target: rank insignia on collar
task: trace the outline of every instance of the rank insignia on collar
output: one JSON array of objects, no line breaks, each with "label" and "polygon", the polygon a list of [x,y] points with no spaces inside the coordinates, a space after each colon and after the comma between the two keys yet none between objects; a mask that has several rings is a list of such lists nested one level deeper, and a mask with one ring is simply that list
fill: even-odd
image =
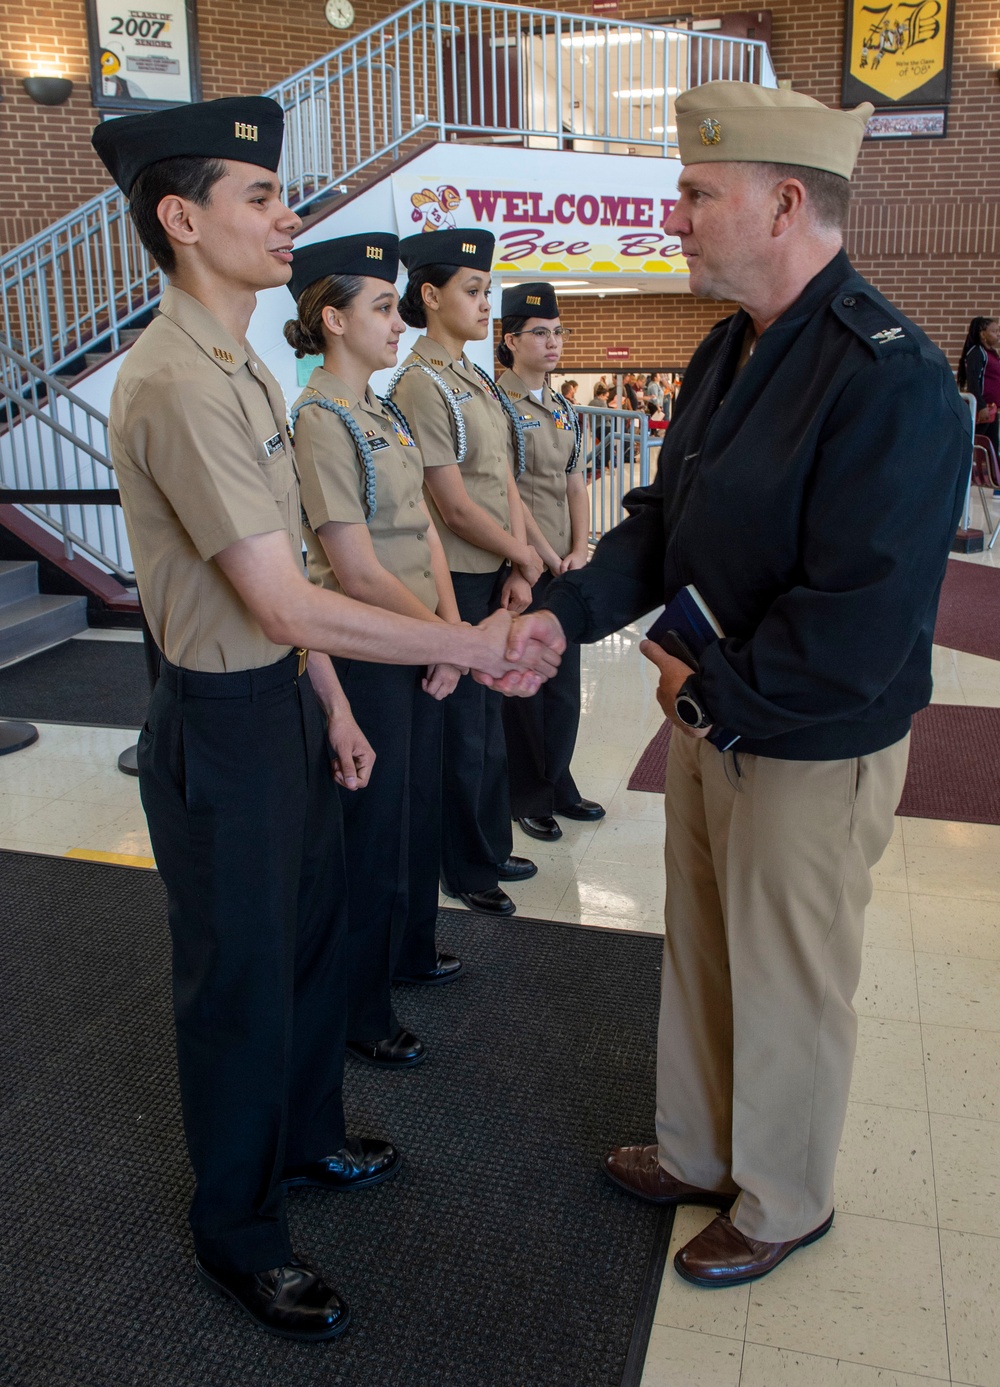
[{"label": "rank insignia on collar", "polygon": [[698,126],[702,143],[708,147],[720,143],[722,135],[722,128],[720,123],[712,117],[706,117]]},{"label": "rank insignia on collar", "polygon": [[885,329],[871,336],[871,340],[884,344],[899,340],[905,336],[904,330],[898,327]]},{"label": "rank insignia on collar", "polygon": [[440,368],[444,366],[444,361],[436,358],[431,358],[430,360],[432,365],[436,367]]},{"label": "rank insignia on collar", "polygon": [[334,398],[333,403],[334,403],[344,408],[350,408],[350,404],[348,400],[341,398]]},{"label": "rank insignia on collar", "polygon": [[513,400],[519,400],[523,398],[523,395],[519,392],[508,390],[507,393],[509,398]]},{"label": "rank insignia on collar", "polygon": [[235,357],[231,352],[217,347],[213,347],[213,353],[216,358],[229,364],[235,364]]}]

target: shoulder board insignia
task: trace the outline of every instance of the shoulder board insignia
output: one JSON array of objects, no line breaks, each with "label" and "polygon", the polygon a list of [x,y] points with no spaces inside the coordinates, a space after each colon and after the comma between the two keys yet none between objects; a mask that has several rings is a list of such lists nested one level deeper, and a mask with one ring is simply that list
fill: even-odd
[{"label": "shoulder board insignia", "polygon": [[213,347],[213,353],[216,358],[230,364],[235,364],[235,357],[231,352],[217,347]]},{"label": "shoulder board insignia", "polygon": [[905,336],[903,329],[896,327],[883,330],[877,333],[871,335],[873,340],[883,344],[898,340]]}]

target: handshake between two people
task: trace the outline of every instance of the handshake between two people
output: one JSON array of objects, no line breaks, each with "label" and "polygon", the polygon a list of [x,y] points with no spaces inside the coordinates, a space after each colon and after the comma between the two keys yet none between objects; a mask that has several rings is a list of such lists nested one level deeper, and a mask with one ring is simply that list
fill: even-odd
[{"label": "handshake between two people", "polygon": [[485,650],[470,665],[474,680],[507,696],[530,697],[558,670],[567,643],[560,623],[551,611],[540,610],[516,616],[501,607],[473,629],[476,636],[485,639]]}]

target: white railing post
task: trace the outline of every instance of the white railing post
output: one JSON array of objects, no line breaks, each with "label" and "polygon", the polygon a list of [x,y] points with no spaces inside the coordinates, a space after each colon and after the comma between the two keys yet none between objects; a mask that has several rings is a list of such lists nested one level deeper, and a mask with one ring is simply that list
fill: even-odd
[{"label": "white railing post", "polygon": [[444,87],[444,66],[442,12],[441,0],[434,0],[433,11],[432,51],[434,56],[434,77],[435,77],[439,138],[442,143],[446,140],[446,129]]}]

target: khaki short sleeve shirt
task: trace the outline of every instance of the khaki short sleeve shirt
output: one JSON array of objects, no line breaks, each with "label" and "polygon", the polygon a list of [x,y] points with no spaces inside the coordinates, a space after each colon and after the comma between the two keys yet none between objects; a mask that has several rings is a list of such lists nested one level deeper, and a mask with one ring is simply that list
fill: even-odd
[{"label": "khaki short sleeve shirt", "polygon": [[[457,463],[457,440],[454,418],[438,384],[418,367],[426,364],[443,380],[464,419],[467,450],[461,465],[462,478],[470,498],[506,531],[510,532],[510,513],[507,488],[511,469],[512,446],[509,419],[464,356],[455,362],[439,344],[422,335],[405,364],[417,363],[400,378],[393,399],[405,416],[419,445],[425,469]],[[500,556],[463,540],[446,526],[428,492],[426,501],[441,538],[450,568],[453,572],[483,573],[496,571],[502,561]]]},{"label": "khaki short sleeve shirt", "polygon": [[289,647],[275,645],[265,635],[213,558],[241,538],[277,531],[285,532],[297,565],[302,553],[298,491],[280,386],[251,350],[235,340],[202,303],[177,288],[167,287],[157,317],[127,354],[113,390],[109,421],[109,440],[144,611],[156,644],[172,664],[203,672],[226,672],[266,666],[286,656]]},{"label": "khaki short sleeve shirt", "polygon": [[546,385],[543,389],[541,402],[535,399],[523,381],[511,370],[506,370],[497,381],[521,415],[525,444],[525,469],[518,481],[519,494],[548,542],[560,558],[565,558],[572,548],[572,531],[567,496],[567,470],[571,461],[575,444],[575,433],[572,421]]},{"label": "khaki short sleeve shirt", "polygon": [[[296,403],[295,449],[300,479],[309,574],[314,582],[338,592],[343,590],[315,531],[328,522],[367,525],[378,562],[433,612],[437,608],[438,596],[431,565],[427,517],[421,505],[423,473],[420,452],[410,434],[399,426],[369,389],[363,401],[340,379],[318,366]],[[313,402],[319,397],[331,401],[349,412],[368,442],[375,469],[375,514],[367,520],[365,471],[355,443],[341,417]]]}]

